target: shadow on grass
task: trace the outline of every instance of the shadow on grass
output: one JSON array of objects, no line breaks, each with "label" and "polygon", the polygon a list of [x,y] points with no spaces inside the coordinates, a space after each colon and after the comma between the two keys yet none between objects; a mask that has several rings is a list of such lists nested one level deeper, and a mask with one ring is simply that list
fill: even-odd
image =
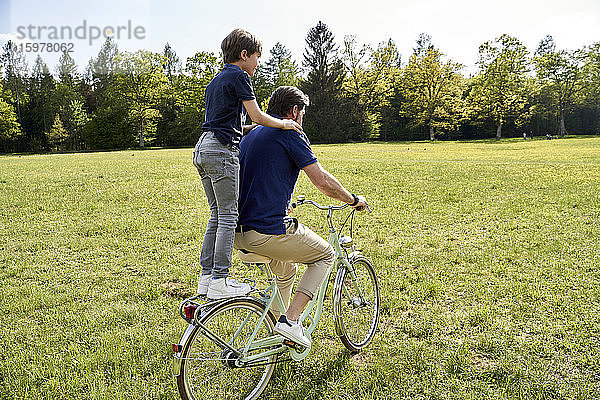
[{"label": "shadow on grass", "polygon": [[323,398],[327,392],[327,387],[332,384],[345,368],[352,354],[343,348],[334,356],[329,360],[324,363],[317,361],[311,362],[310,354],[305,361],[299,363],[291,361],[285,363],[280,368],[276,369],[269,385],[268,392],[263,394],[260,398],[277,399],[319,399]]}]

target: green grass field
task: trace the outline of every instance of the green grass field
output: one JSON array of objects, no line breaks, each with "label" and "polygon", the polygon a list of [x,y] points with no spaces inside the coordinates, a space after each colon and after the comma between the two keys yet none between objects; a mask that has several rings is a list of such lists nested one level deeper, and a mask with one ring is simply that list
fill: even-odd
[{"label": "green grass field", "polygon": [[[335,335],[330,313],[325,314],[311,354],[304,362],[279,365],[263,398],[276,399],[592,399],[600,397],[600,136],[559,140],[326,145],[313,147],[323,165],[351,191],[366,195],[375,212],[359,215],[356,242],[375,263],[382,291],[382,314],[380,331],[370,346],[358,356],[347,353]],[[199,251],[208,213],[199,178],[191,164],[191,149],[0,157],[0,399],[179,399],[171,372],[171,343],[178,341],[186,323],[176,313],[182,297],[193,293],[199,268]],[[307,207],[296,212],[301,221],[325,235],[324,215]],[[296,192],[326,203],[302,174]],[[259,274],[235,263],[233,275],[250,277]]]}]

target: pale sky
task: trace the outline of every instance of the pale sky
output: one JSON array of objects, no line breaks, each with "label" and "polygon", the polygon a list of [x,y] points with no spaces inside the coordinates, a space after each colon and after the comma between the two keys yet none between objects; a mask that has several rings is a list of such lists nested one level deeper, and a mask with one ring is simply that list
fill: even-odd
[{"label": "pale sky", "polygon": [[[292,51],[293,58],[301,65],[307,31],[320,20],[329,26],[341,48],[344,35],[355,34],[359,42],[373,45],[391,38],[395,41],[405,62],[409,57],[418,35],[423,32],[430,34],[435,45],[450,58],[467,66],[466,72],[474,70],[479,45],[504,33],[517,36],[532,52],[545,35],[552,34],[559,48],[575,49],[600,40],[600,0],[511,0],[493,1],[457,0],[451,1],[429,0],[408,0],[334,1],[312,0],[286,2],[262,0],[252,2],[236,0],[206,1],[194,0],[148,0],[87,2],[79,0],[0,0],[0,43],[16,36],[18,28],[32,25],[34,33],[39,26],[69,26],[74,30],[86,21],[87,33],[92,25],[99,28],[125,26],[131,21],[132,28],[143,27],[144,39],[126,39],[127,30],[122,31],[125,37],[116,41],[120,49],[133,51],[139,49],[162,51],[166,41],[170,43],[183,62],[198,51],[219,51],[220,42],[233,28],[240,27],[252,32],[263,41],[263,61],[267,60],[270,48],[279,41]],[[54,43],[73,42],[74,51],[72,55],[82,71],[91,56],[96,55],[104,40],[98,39],[89,44],[89,33],[86,40],[53,40]],[[44,52],[42,57],[53,71],[58,58],[57,54]],[[29,53],[30,66],[38,53]],[[31,43],[45,41],[28,39]]]}]

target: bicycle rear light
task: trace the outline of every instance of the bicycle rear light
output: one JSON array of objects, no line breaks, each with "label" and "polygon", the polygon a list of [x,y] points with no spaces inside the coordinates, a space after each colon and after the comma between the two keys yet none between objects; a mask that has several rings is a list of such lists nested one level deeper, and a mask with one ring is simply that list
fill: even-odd
[{"label": "bicycle rear light", "polygon": [[172,344],[172,348],[173,352],[178,353],[180,353],[182,351],[183,347],[181,344]]},{"label": "bicycle rear light", "polygon": [[194,317],[196,310],[198,307],[198,305],[192,304],[186,304],[184,307],[184,313],[186,317],[187,318],[191,320],[195,318]]}]

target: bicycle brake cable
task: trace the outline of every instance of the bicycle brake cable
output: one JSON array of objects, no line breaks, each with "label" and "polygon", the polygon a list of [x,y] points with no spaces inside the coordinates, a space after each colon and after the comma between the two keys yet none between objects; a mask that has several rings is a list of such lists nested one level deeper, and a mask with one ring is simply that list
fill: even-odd
[{"label": "bicycle brake cable", "polygon": [[[344,227],[345,227],[348,220],[351,216],[353,216],[355,210],[353,209],[347,216],[343,223],[341,225],[339,230],[339,234],[341,237]],[[349,229],[351,229],[350,233],[350,237],[352,234],[352,228]],[[353,220],[353,217],[352,218]]]}]

